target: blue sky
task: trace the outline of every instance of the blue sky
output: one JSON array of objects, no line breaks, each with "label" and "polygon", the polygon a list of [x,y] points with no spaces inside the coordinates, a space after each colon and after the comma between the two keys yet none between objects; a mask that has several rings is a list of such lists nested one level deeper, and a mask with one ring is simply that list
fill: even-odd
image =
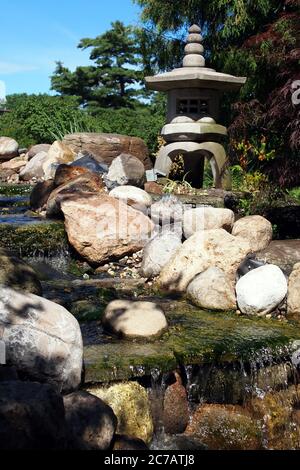
[{"label": "blue sky", "polygon": [[19,93],[39,93],[50,92],[50,81],[49,77],[55,69],[55,61],[60,60],[68,67],[73,69],[78,65],[84,65],[89,63],[88,52],[76,48],[82,37],[94,37],[108,30],[112,21],[120,20],[127,24],[139,24],[139,7],[130,0],[0,0],[1,14],[0,41],[0,81],[5,81],[6,94]]}]

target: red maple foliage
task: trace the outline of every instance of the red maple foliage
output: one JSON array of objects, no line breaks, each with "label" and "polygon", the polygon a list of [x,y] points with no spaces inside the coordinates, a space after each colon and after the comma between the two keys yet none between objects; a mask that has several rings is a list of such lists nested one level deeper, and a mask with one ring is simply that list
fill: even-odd
[{"label": "red maple foliage", "polygon": [[[250,99],[233,104],[235,118],[229,129],[230,136],[235,139],[247,139],[256,135],[259,140],[263,134],[270,144],[276,151],[276,157],[272,163],[265,164],[264,168],[269,174],[271,178],[276,179],[280,186],[286,187],[300,185],[300,104],[295,103],[292,98],[295,91],[295,86],[300,86],[296,83],[300,78],[300,0],[286,0],[284,9],[272,23],[266,25],[264,30],[246,40],[243,45],[243,50],[252,56],[258,65],[256,81],[261,84]],[[269,46],[265,53],[263,46],[266,42]]]}]

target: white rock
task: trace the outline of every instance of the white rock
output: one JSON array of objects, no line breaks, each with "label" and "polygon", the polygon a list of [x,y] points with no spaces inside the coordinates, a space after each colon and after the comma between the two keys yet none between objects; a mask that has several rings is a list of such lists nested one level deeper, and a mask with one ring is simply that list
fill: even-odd
[{"label": "white rock", "polygon": [[198,231],[203,230],[207,230],[223,228],[231,233],[235,218],[233,211],[227,209],[208,207],[201,207],[199,208],[187,210],[184,214],[183,221],[184,237],[188,238]]},{"label": "white rock", "polygon": [[196,277],[188,286],[187,293],[190,300],[199,307],[211,310],[224,310],[226,311],[236,309],[235,282],[219,268],[215,267],[211,267]]},{"label": "white rock", "polygon": [[28,181],[34,178],[38,181],[39,180],[43,180],[44,176],[44,174],[43,165],[47,158],[47,153],[43,151],[35,155],[26,165],[20,172],[20,179],[24,181]]},{"label": "white rock", "polygon": [[65,308],[46,299],[29,293],[24,294],[9,288],[0,287],[0,326],[4,327],[3,337],[6,347],[7,363],[16,367],[18,371],[27,376],[30,380],[49,383],[62,391],[71,391],[80,386],[83,360],[83,348],[81,332],[77,320]]},{"label": "white rock", "polygon": [[253,253],[262,250],[268,247],[272,240],[273,234],[272,224],[268,220],[263,217],[258,215],[244,217],[238,221],[233,225],[232,235],[246,239],[250,242]]},{"label": "white rock", "polygon": [[15,140],[8,137],[0,137],[0,161],[3,160],[9,160],[12,158],[16,157],[18,154],[19,145],[18,144]]},{"label": "white rock", "polygon": [[141,189],[134,186],[120,186],[113,189],[109,194],[110,196],[123,201],[125,203],[133,207],[134,209],[139,210],[146,212],[148,207],[150,207],[152,203],[152,197],[145,191]]},{"label": "white rock", "polygon": [[283,300],[287,294],[287,281],[283,273],[280,268],[274,265],[266,265],[253,270],[248,273],[239,280],[236,286],[237,299],[238,307],[243,314],[263,316],[273,311]]},{"label": "white rock", "polygon": [[103,319],[103,324],[106,328],[114,333],[123,337],[146,337],[155,336],[163,332],[168,326],[166,318],[163,312],[156,304],[149,302],[135,302],[123,300],[116,300],[109,304],[105,312]]},{"label": "white rock", "polygon": [[182,244],[181,239],[176,233],[172,232],[166,232],[161,235],[157,236],[148,243],[144,250],[143,257],[142,265],[141,269],[142,275],[148,278],[155,277],[159,275],[163,267],[169,262],[171,258],[178,249]]}]

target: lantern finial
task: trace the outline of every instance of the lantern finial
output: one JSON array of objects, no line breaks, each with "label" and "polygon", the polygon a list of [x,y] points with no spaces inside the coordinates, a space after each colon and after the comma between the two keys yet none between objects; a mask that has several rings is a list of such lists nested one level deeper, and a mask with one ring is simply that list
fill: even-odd
[{"label": "lantern finial", "polygon": [[201,29],[198,25],[194,24],[189,29],[189,34],[187,38],[187,43],[185,47],[185,56],[183,62],[183,67],[205,67],[205,59],[203,55],[204,51],[204,48],[202,44],[203,38],[201,34]]}]

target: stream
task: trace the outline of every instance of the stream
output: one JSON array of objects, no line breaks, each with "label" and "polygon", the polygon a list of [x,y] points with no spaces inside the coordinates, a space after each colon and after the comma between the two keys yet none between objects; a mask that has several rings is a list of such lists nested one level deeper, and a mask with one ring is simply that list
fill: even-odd
[{"label": "stream", "polygon": [[[191,305],[185,300],[159,295],[141,279],[112,277],[105,273],[95,275],[83,261],[78,259],[68,244],[63,222],[42,219],[29,211],[29,197],[31,188],[25,185],[13,186],[1,185],[0,190],[0,246],[7,248],[23,258],[36,270],[41,281],[45,297],[66,307],[80,322],[84,343],[85,373],[85,387],[129,381],[135,381],[145,387],[150,398],[155,431],[151,444],[152,449],[186,450],[221,447],[230,448],[243,448],[243,438],[240,434],[239,423],[231,419],[232,413],[244,417],[251,417],[250,422],[255,423],[255,444],[258,448],[273,449],[300,449],[300,398],[298,392],[300,353],[300,329],[297,323],[239,316],[234,312],[223,313],[203,311]],[[169,330],[159,339],[138,341],[121,340],[104,333],[101,323],[101,317],[107,304],[117,298],[145,300],[154,302],[163,308],[170,326]],[[190,417],[189,433],[171,435],[166,433],[162,421],[165,391],[174,381],[174,370],[179,373],[187,394]],[[205,405],[208,414],[200,413],[201,431],[192,418],[200,405]]]}]

